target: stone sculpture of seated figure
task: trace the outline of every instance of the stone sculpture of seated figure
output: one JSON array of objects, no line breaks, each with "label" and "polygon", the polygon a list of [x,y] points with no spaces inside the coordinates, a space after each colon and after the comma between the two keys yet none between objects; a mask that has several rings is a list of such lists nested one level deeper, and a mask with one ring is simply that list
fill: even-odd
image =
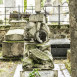
[{"label": "stone sculpture of seated figure", "polygon": [[24,46],[25,46],[23,62],[23,69],[26,70],[33,70],[34,68],[43,69],[53,69],[54,68],[53,59],[51,53],[51,47],[49,41],[49,35],[50,31],[48,26],[42,22],[38,22],[34,21],[35,22],[31,22],[27,23],[27,25],[25,29],[25,35],[24,33],[25,42]]}]

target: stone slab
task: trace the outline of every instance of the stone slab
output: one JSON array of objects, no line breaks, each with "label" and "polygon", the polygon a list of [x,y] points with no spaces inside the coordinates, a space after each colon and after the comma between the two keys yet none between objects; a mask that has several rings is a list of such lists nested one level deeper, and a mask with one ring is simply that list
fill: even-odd
[{"label": "stone slab", "polygon": [[[57,70],[58,72],[58,73],[57,77],[71,77],[69,73],[64,64],[54,64],[54,69],[52,70]],[[22,64],[18,64],[17,68],[16,69],[15,73],[13,77],[21,77],[20,74],[20,70],[22,72],[23,71],[22,66]],[[44,77],[46,77],[45,75]],[[48,70],[47,69],[47,71],[48,71]],[[66,74],[66,75],[65,76],[65,74]]]},{"label": "stone slab", "polygon": [[51,39],[50,41],[51,45],[56,44],[70,44],[70,40],[65,38],[66,39]]},{"label": "stone slab", "polygon": [[14,40],[19,41],[21,40],[22,42],[24,39],[24,29],[12,29],[14,30],[10,30],[6,33],[5,38],[6,41],[16,41]]},{"label": "stone slab", "polygon": [[42,23],[45,18],[44,14],[40,13],[41,14],[36,14],[30,15],[29,20],[31,22],[38,22],[41,21]]},{"label": "stone slab", "polygon": [[12,42],[14,41],[6,41],[2,43],[2,53],[3,57],[13,57],[22,56],[23,55],[24,47],[24,41],[21,42],[20,40],[20,42],[16,41]]},{"label": "stone slab", "polygon": [[[54,70],[50,71],[52,70],[47,70],[45,71],[38,71],[41,77],[58,77],[58,71],[52,71]],[[20,77],[29,77],[29,73],[33,72],[31,71],[27,71],[23,72],[23,70],[20,75]]]},{"label": "stone slab", "polygon": [[70,40],[68,39],[52,39],[50,40],[51,46],[51,52],[54,58],[55,57],[66,57],[67,55],[67,50],[70,49]]},{"label": "stone slab", "polygon": [[25,25],[26,27],[26,22],[28,21],[25,20],[12,20],[11,22],[10,20],[11,28],[14,27],[20,27],[24,29]]},{"label": "stone slab", "polygon": [[61,64],[59,65],[61,70],[62,70],[62,72],[64,75],[64,77],[71,77],[70,73],[69,73],[64,64]]}]

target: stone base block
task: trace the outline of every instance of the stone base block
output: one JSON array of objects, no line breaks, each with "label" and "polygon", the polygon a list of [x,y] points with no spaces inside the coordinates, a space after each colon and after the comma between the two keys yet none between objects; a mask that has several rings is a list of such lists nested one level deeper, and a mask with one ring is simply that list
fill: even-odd
[{"label": "stone base block", "polygon": [[[41,70],[43,71],[38,71],[40,75],[40,77],[58,77],[58,71],[56,70],[49,70],[45,71],[47,70]],[[20,77],[29,77],[29,73],[33,72],[31,71],[21,71],[20,73]]]},{"label": "stone base block", "polygon": [[22,56],[23,55],[24,47],[24,42],[22,41],[23,42],[19,41],[20,42],[16,41],[6,41],[2,43],[2,53],[3,57],[15,57]]},{"label": "stone base block", "polygon": [[41,13],[39,14],[30,15],[29,20],[31,22],[38,22],[41,21],[42,23],[45,18],[44,14]]}]

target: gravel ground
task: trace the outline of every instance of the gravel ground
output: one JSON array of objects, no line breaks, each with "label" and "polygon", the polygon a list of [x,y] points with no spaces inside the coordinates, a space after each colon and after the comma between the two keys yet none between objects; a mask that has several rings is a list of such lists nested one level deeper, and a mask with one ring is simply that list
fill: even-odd
[{"label": "gravel ground", "polygon": [[[14,73],[16,69],[17,65],[21,63],[21,61],[11,61],[13,60],[8,61],[0,59],[0,77],[13,77]],[[0,57],[2,56],[2,52],[1,54],[2,48],[0,46]]]},{"label": "gravel ground", "polygon": [[19,61],[0,61],[0,77],[13,77],[15,70],[18,64],[22,62]]},{"label": "gravel ground", "polygon": [[[0,60],[0,77],[13,77],[15,71],[18,64],[21,64],[22,62],[18,60],[19,61],[10,61],[12,60],[8,61],[4,60]],[[57,64],[63,64],[65,60],[61,60],[63,59],[59,60],[54,60],[54,63]],[[0,50],[0,56],[2,56],[1,49]]]},{"label": "gravel ground", "polygon": [[[17,60],[19,61],[6,60],[4,60],[0,59],[0,77],[13,77],[15,71],[18,64],[21,64],[21,61]],[[1,49],[0,47],[0,58],[2,56]]]},{"label": "gravel ground", "polygon": [[[13,77],[15,71],[18,64],[21,64],[21,61],[0,61],[0,77]],[[54,60],[55,65],[56,64],[63,63],[64,60]]]}]

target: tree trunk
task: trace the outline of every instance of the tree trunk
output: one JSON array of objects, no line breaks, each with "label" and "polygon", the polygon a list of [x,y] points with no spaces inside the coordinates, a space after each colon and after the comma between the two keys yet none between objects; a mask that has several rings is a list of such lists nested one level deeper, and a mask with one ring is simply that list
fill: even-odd
[{"label": "tree trunk", "polygon": [[70,22],[71,28],[70,26],[71,30],[71,65],[72,73],[72,77],[77,77],[77,0],[69,0],[70,12]]}]

